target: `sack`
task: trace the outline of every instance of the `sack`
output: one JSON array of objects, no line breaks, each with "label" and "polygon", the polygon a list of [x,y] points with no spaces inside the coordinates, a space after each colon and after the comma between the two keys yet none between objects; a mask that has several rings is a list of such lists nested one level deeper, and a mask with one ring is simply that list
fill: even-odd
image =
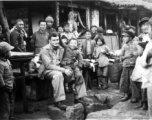
[{"label": "sack", "polygon": [[122,63],[116,63],[108,65],[108,74],[111,82],[114,83],[121,81],[120,80],[121,75],[122,71]]}]

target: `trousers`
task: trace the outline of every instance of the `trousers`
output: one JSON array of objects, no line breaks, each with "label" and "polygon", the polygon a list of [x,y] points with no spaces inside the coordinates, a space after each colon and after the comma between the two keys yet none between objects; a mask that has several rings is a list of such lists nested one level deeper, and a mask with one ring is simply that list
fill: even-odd
[{"label": "trousers", "polygon": [[[45,78],[48,79],[52,79],[53,93],[55,103],[56,102],[62,101],[65,100],[65,96],[64,83],[64,79],[63,74],[59,71],[46,70],[44,74]],[[78,93],[79,94],[75,95],[75,99],[82,98],[80,97],[85,97],[87,95],[86,90],[85,83],[83,82],[82,84],[78,85],[76,85],[76,90]]]},{"label": "trousers", "polygon": [[148,103],[148,107],[149,119],[152,120],[152,87],[148,87],[147,89]]},{"label": "trousers", "polygon": [[0,88],[0,120],[9,120],[9,117],[13,115],[14,108],[15,98],[14,100],[15,96],[15,90],[14,89],[11,91],[7,91],[6,89],[2,88]]}]

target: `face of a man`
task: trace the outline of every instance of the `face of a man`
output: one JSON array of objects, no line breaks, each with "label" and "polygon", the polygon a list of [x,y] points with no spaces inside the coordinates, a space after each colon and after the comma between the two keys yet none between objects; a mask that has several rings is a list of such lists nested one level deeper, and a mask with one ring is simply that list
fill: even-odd
[{"label": "face of a man", "polygon": [[47,21],[47,23],[46,23],[48,27],[52,27],[53,23],[53,21]]},{"label": "face of a man", "polygon": [[16,27],[20,30],[24,29],[24,22],[23,21],[19,21],[16,26]]},{"label": "face of a man", "polygon": [[69,44],[70,48],[72,49],[76,49],[77,47],[77,41],[75,40],[71,40]]},{"label": "face of a man", "polygon": [[46,22],[41,22],[40,25],[40,30],[44,31],[45,29],[46,31]]},{"label": "face of a man", "polygon": [[58,36],[56,37],[51,37],[50,44],[54,47],[58,47],[59,45],[59,37]]},{"label": "face of a man", "polygon": [[70,30],[69,31],[69,26],[67,25],[65,26],[64,27],[65,32],[69,32]]},{"label": "face of a man", "polygon": [[58,28],[58,32],[59,34],[63,33],[63,28],[61,27]]}]

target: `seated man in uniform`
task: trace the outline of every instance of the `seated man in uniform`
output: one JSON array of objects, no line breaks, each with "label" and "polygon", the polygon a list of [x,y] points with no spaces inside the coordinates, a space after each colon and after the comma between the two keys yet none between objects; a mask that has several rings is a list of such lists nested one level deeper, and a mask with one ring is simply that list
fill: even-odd
[{"label": "seated man in uniform", "polygon": [[[39,71],[39,78],[40,76],[42,80],[43,78],[52,80],[52,84],[54,91],[53,89],[54,101],[54,105],[59,108],[63,110],[67,109],[66,108],[66,106],[62,104],[62,101],[65,100],[65,95],[64,84],[64,79],[63,75],[71,76],[72,75],[72,71],[71,69],[67,69],[60,66],[60,62],[62,61],[63,53],[64,53],[64,49],[60,46],[59,45],[59,37],[57,33],[55,32],[51,34],[50,40],[49,44],[42,49],[40,53],[40,59],[42,63],[40,66]],[[75,103],[81,102],[85,103],[88,101],[85,96],[87,95],[86,90],[85,84],[83,81],[83,83],[77,86],[76,85],[76,89],[78,93],[79,94],[75,95]]]}]

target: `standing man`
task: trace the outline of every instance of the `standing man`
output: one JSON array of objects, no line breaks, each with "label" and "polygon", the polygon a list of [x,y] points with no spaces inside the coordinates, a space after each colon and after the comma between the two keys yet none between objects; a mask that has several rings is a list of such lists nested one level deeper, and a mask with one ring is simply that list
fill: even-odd
[{"label": "standing man", "polygon": [[49,34],[46,30],[46,21],[44,20],[40,20],[39,23],[39,30],[33,34],[31,41],[31,46],[33,47],[34,51],[35,54],[39,54],[39,53],[42,48],[43,47],[49,43]]},{"label": "standing man", "polygon": [[54,21],[54,20],[50,14],[49,16],[47,16],[45,20],[46,22],[47,27],[46,25],[46,30],[50,35],[52,32],[56,32],[57,31],[53,28],[52,28]]},{"label": "standing man", "polygon": [[[66,69],[60,66],[61,61],[63,57],[64,49],[60,46],[59,45],[59,37],[57,33],[55,32],[56,33],[52,33],[49,43],[51,43],[47,46],[44,47],[46,48],[43,48],[40,54],[40,59],[42,62],[42,63],[39,69],[39,75],[42,79],[43,78],[51,80],[52,78],[52,84],[54,91],[53,89],[54,101],[55,106],[61,109],[65,110],[66,108],[66,106],[61,103],[64,99],[65,101],[65,92],[63,84],[64,83],[64,79],[63,75],[71,76],[72,74],[72,73],[71,69]],[[76,86],[76,89],[78,94],[76,95],[75,96],[75,103],[81,102],[86,103],[86,99],[85,96],[87,95],[86,90],[85,84],[84,82],[81,84]]]},{"label": "standing man", "polygon": [[24,24],[23,20],[19,19],[17,19],[16,22],[16,26],[12,32],[11,31],[10,38],[10,43],[13,47],[14,46],[13,52],[14,51],[21,52],[25,52],[26,50],[26,44],[23,37],[24,37],[23,34]]}]

